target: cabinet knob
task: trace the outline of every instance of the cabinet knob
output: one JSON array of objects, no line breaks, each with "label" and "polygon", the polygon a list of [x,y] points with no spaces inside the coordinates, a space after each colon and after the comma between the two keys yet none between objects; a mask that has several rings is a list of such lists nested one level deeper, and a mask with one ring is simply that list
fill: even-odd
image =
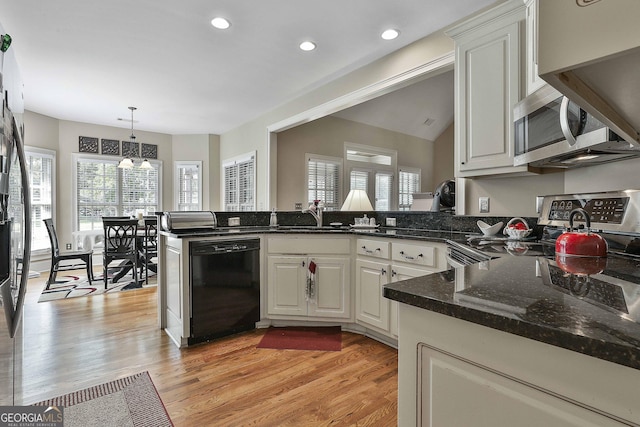
[{"label": "cabinet knob", "polygon": [[381,274],[384,275],[386,274],[386,271],[383,267],[381,270]]},{"label": "cabinet knob", "polygon": [[396,271],[392,269],[392,270],[391,274],[393,278],[394,277],[398,274],[397,273]]},{"label": "cabinet knob", "polygon": [[305,267],[305,261],[302,261],[301,266],[304,267]]}]

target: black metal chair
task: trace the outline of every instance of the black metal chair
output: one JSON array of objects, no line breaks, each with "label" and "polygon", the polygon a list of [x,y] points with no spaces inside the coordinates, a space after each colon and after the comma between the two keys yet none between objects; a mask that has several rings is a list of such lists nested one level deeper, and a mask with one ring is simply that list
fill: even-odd
[{"label": "black metal chair", "polygon": [[104,279],[105,289],[107,289],[108,283],[108,268],[110,263],[116,260],[126,260],[130,262],[125,265],[120,265],[121,268],[130,268],[133,272],[133,278],[136,283],[138,282],[138,247],[137,243],[138,237],[137,235],[138,219],[115,219],[103,217],[104,241],[103,259]]},{"label": "black metal chair", "polygon": [[[93,273],[92,258],[93,250],[71,251],[60,252],[58,240],[52,219],[43,219],[48,232],[51,245],[51,251],[52,255],[50,273],[45,289],[49,289],[50,285],[56,283],[56,279],[58,271],[64,271],[75,270],[81,268],[86,268],[88,280],[90,285],[93,279]],[[82,261],[71,264],[60,264],[61,261],[66,261],[68,260],[78,260]]]},{"label": "black metal chair", "polygon": [[157,244],[157,216],[144,216],[144,236],[141,240],[139,250],[141,261],[145,264],[140,266],[142,272],[143,266],[145,270],[145,284],[146,282],[148,285],[149,269],[157,268],[157,264],[152,261],[153,258],[157,257],[158,253]]}]

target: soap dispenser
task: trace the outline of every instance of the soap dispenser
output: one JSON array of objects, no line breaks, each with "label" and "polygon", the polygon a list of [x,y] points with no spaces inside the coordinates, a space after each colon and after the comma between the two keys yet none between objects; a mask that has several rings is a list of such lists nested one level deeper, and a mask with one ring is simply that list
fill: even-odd
[{"label": "soap dispenser", "polygon": [[274,207],[270,215],[270,226],[277,226],[278,224],[277,215],[275,209]]}]

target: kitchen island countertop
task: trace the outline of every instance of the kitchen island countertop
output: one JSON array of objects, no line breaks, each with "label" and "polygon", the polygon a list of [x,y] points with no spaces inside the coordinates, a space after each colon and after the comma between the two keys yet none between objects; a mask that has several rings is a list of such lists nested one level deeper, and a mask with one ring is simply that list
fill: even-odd
[{"label": "kitchen island countertop", "polygon": [[587,284],[583,277],[580,282],[562,272],[551,258],[540,256],[504,256],[490,261],[385,285],[384,296],[392,300],[556,346],[640,370],[640,264],[637,260],[609,257],[607,268],[603,273],[591,276]]}]

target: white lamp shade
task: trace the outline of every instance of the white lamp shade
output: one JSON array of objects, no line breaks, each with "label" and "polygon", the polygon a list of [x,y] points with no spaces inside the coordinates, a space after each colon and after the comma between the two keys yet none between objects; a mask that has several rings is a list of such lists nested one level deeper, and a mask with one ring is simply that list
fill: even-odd
[{"label": "white lamp shade", "polygon": [[153,169],[153,167],[150,162],[146,159],[145,158],[139,167],[141,169]]},{"label": "white lamp shade", "polygon": [[125,158],[121,160],[117,167],[119,168],[128,169],[133,168],[134,166],[132,159],[128,158]]},{"label": "white lamp shade", "polygon": [[348,194],[346,199],[341,208],[341,211],[372,211],[374,210],[365,190],[350,190],[349,194]]}]

